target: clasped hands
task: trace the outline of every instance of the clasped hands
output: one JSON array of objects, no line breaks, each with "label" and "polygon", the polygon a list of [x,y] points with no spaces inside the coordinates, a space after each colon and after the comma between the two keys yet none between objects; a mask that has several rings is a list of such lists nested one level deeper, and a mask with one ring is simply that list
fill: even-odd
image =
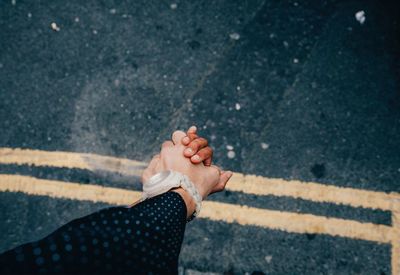
[{"label": "clasped hands", "polygon": [[[142,182],[145,183],[154,175],[165,170],[171,170],[179,172],[189,177],[204,200],[210,194],[224,190],[225,186],[232,175],[232,171],[224,171],[212,164],[212,157],[213,151],[208,145],[208,141],[197,135],[197,128],[193,125],[186,133],[182,131],[175,131],[172,135],[172,140],[166,141],[162,144],[160,153],[154,156],[145,170],[142,175]],[[180,188],[173,190],[182,196],[187,206],[189,216],[193,213],[195,207],[192,198],[183,189]]]}]

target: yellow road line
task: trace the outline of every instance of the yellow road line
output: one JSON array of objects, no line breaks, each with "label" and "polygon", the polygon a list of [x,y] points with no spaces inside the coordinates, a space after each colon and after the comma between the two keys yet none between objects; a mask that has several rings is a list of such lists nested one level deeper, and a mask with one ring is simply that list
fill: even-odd
[{"label": "yellow road line", "polygon": [[392,274],[400,274],[400,204],[397,204],[397,207],[393,210],[392,215],[392,221],[394,238],[392,244],[392,261],[391,266],[392,264]]},{"label": "yellow road line", "polygon": [[[310,182],[304,182],[293,180],[274,179],[251,175],[244,175],[236,172],[227,186],[226,190],[235,191],[240,191],[248,194],[263,195],[284,196],[318,202],[327,202],[337,204],[342,204],[359,207],[386,210],[390,210],[394,209],[395,205],[400,204],[400,194],[392,192],[388,194],[383,192],[370,191],[351,188],[346,188]],[[111,172],[115,172],[127,175],[139,176],[147,163],[132,160],[89,154],[66,152],[49,152],[37,150],[25,149],[0,148],[0,164],[10,164],[59,167],[86,169],[91,171],[102,170]]]},{"label": "yellow road line", "polygon": [[392,192],[388,194],[383,192],[370,191],[351,188],[346,188],[309,182],[303,182],[295,180],[288,181],[283,179],[277,179],[251,175],[235,174],[228,184],[227,189],[234,191],[240,191],[248,194],[263,195],[284,196],[318,202],[327,202],[331,203],[349,205],[353,207],[359,207],[386,210],[392,210],[396,204],[400,204],[400,194]]},{"label": "yellow road line", "polygon": [[344,237],[348,238],[366,240],[381,243],[390,243],[393,239],[393,231],[392,227],[384,225],[379,225],[371,223],[362,223],[357,221],[334,218],[330,218],[308,214],[301,214],[295,213],[261,209],[251,207],[234,205],[230,204],[208,201],[204,203],[206,206],[199,217],[208,218],[217,221],[222,221],[230,223],[236,222],[242,225],[249,225],[296,233],[325,234],[327,235]]},{"label": "yellow road line", "polygon": [[73,168],[94,171],[102,170],[105,171],[118,173],[130,176],[140,176],[147,163],[127,159],[84,153],[66,152],[54,151],[50,152],[46,151],[26,149],[0,148],[0,164],[11,164],[24,165],[43,166],[63,168]]},{"label": "yellow road line", "polygon": [[[251,207],[234,205],[225,203],[206,201],[200,217],[216,221],[223,221],[229,223],[237,223],[243,225],[253,225],[265,228],[273,229],[297,233],[311,233],[331,235],[377,242],[380,243],[391,243],[393,238],[393,231],[392,227],[374,224],[334,218],[329,218],[307,214],[301,214],[278,211],[259,209]],[[0,175],[0,191],[22,192],[28,194],[87,201],[108,203],[119,205],[129,205],[140,197],[140,192],[126,190],[122,189],[98,186],[94,185],[87,185],[50,180],[44,180],[26,176],[14,175]]]},{"label": "yellow road line", "polygon": [[86,201],[99,202],[120,205],[128,205],[140,198],[141,193],[136,191],[131,191],[123,189],[84,184],[72,183],[68,183],[60,181],[39,179],[34,177],[15,175],[10,175],[2,174],[0,177],[0,191],[21,192],[32,195],[48,196],[54,198],[61,198]]}]

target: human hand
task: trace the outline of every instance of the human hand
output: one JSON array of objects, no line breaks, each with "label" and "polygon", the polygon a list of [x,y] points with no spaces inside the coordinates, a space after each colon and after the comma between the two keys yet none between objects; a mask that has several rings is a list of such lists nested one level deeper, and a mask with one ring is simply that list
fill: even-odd
[{"label": "human hand", "polygon": [[222,191],[225,187],[226,184],[232,175],[232,172],[228,171],[222,171],[216,166],[206,166],[202,163],[194,164],[189,161],[184,155],[185,146],[182,142],[182,139],[187,135],[181,131],[175,131],[172,136],[172,141],[164,141],[160,154],[154,156],[148,166],[144,171],[142,177],[142,182],[145,183],[154,175],[165,170],[171,170],[179,172],[189,177],[190,179],[196,187],[203,199],[204,199],[211,193]]},{"label": "human hand", "polygon": [[197,130],[196,126],[191,126],[188,130],[185,137],[183,137],[182,142],[183,146],[184,145],[188,147],[184,150],[184,155],[190,159],[193,164],[197,164],[203,162],[205,166],[210,166],[212,162],[213,150],[208,144],[208,140],[204,138],[197,135]]}]

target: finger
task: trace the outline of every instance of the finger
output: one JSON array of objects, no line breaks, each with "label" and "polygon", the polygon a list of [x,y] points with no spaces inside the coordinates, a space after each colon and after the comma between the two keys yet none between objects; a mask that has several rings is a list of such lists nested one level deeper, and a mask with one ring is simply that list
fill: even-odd
[{"label": "finger", "polygon": [[197,153],[199,150],[205,147],[207,147],[208,143],[208,142],[206,139],[202,138],[197,138],[195,139],[189,143],[188,148],[185,149],[184,154],[186,157],[190,157]]},{"label": "finger", "polygon": [[223,191],[225,188],[227,183],[232,176],[234,174],[230,171],[222,171],[220,177],[218,184],[213,188],[212,193],[217,192]]},{"label": "finger", "polygon": [[156,170],[157,164],[159,163],[160,159],[160,155],[158,154],[153,157],[148,166],[143,172],[141,178],[143,183],[147,182],[149,180]]},{"label": "finger", "polygon": [[173,131],[172,137],[172,141],[176,146],[176,144],[180,144],[182,143],[182,139],[187,135],[182,131],[175,131],[174,133]]},{"label": "finger", "polygon": [[155,154],[157,155],[154,155],[147,168],[148,169],[153,169],[155,168],[157,163],[160,159],[160,155],[159,154]]},{"label": "finger", "polygon": [[190,127],[189,128],[187,132],[190,133],[196,133],[197,131],[197,127],[193,125]]},{"label": "finger", "polygon": [[204,165],[209,166],[211,165],[211,159],[213,155],[213,151],[211,147],[206,147],[202,149],[201,149],[194,155],[191,158],[192,163],[197,164],[204,161]]},{"label": "finger", "polygon": [[182,139],[182,143],[183,145],[187,145],[194,139],[198,137],[197,132],[197,127],[195,126],[191,126],[188,130],[186,134],[187,136]]},{"label": "finger", "polygon": [[174,145],[175,144],[171,141],[170,140],[166,141],[162,144],[161,149],[164,149],[169,147],[173,147]]}]

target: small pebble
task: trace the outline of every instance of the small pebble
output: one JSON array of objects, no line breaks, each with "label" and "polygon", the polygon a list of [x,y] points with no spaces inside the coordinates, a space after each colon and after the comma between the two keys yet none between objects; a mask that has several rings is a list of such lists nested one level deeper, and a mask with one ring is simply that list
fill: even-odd
[{"label": "small pebble", "polygon": [[177,9],[178,6],[177,3],[172,3],[171,5],[170,3],[170,8],[173,10]]},{"label": "small pebble", "polygon": [[33,14],[29,13],[27,14],[28,18],[31,18],[33,16],[31,15]]},{"label": "small pebble", "polygon": [[80,21],[79,17],[75,17],[74,21],[77,23]]},{"label": "small pebble", "polygon": [[110,14],[116,14],[116,9],[114,8],[109,10]]},{"label": "small pebble", "polygon": [[235,107],[236,110],[240,110],[241,108],[241,106],[238,102],[237,104],[236,102]]},{"label": "small pebble", "polygon": [[234,151],[230,151],[227,153],[227,157],[230,159],[236,158],[235,157],[235,152]]},{"label": "small pebble", "polygon": [[93,34],[97,35],[98,34],[97,30],[93,30]]},{"label": "small pebble", "polygon": [[15,6],[16,4],[16,0],[11,0],[11,4]]},{"label": "small pebble", "polygon": [[235,148],[231,145],[227,145],[226,148],[227,150],[231,150],[230,151],[234,149]]},{"label": "small pebble", "polygon": [[283,44],[285,48],[288,48],[289,47],[289,43],[286,41],[284,41]]},{"label": "small pebble", "polygon": [[361,25],[364,24],[365,20],[366,20],[365,13],[362,9],[361,11],[356,12],[355,17],[356,19]]},{"label": "small pebble", "polygon": [[272,256],[271,255],[267,255],[266,257],[265,255],[265,260],[268,262],[266,263],[270,263],[272,260]]},{"label": "small pebble", "polygon": [[259,145],[261,145],[261,148],[265,150],[269,148],[269,144],[263,142]]},{"label": "small pebble", "polygon": [[52,24],[51,22],[51,27],[53,30],[58,32],[59,30],[60,32],[60,29],[54,21]]},{"label": "small pebble", "polygon": [[232,40],[239,40],[240,39],[240,35],[237,33],[232,33],[229,35]]},{"label": "small pebble", "polygon": [[293,61],[293,63],[297,64],[299,61],[297,58],[294,58]]}]

